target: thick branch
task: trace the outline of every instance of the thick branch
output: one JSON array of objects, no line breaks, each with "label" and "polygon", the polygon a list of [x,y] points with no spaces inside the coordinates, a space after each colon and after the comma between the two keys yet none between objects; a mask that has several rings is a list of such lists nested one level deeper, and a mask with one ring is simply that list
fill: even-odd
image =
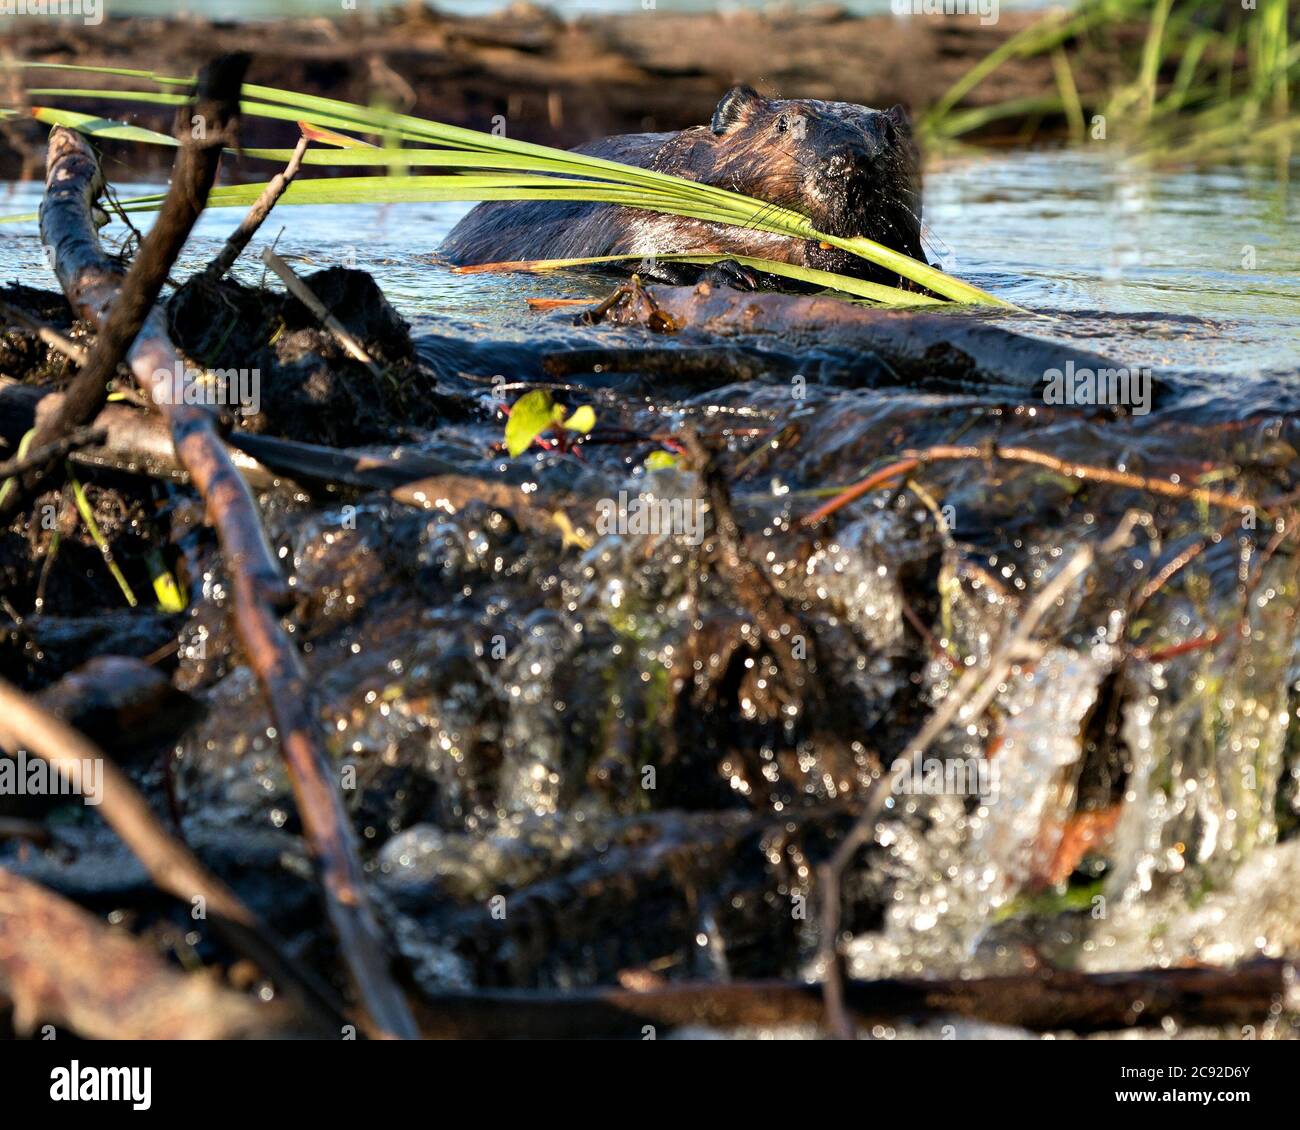
[{"label": "thick branch", "polygon": [[[402,450],[391,456],[331,447],[236,430],[225,437],[232,463],[243,479],[254,489],[268,488],[289,478],[300,484],[346,486],[364,490],[391,491],[454,473],[454,464],[433,454]],[[189,479],[187,470],[179,463],[165,418],[128,405],[109,403],[94,420],[95,429],[104,433],[103,441],[71,455],[75,462],[179,480]],[[0,378],[0,435],[14,443],[62,402],[63,393]],[[479,482],[479,489],[487,489],[488,483]]]},{"label": "thick branch", "polygon": [[[980,979],[892,979],[846,982],[844,1007],[859,1025],[906,1020],[918,1022],[958,1017],[1019,1027],[1037,1032],[1068,1031],[1083,1033],[1160,1025],[1167,1017],[1186,1025],[1260,1025],[1279,1004],[1288,1004],[1290,967],[1284,960],[1261,960],[1233,968],[1159,969],[1093,974],[1052,970]],[[562,993],[507,990],[430,996],[420,1025],[426,1037],[474,1039],[509,1038],[641,1037],[646,1024],[660,1029],[704,1025],[725,1028],[828,1023],[819,986],[774,981],[721,984],[673,984],[644,991],[602,987]]]},{"label": "thick branch", "polygon": [[[249,57],[239,53],[216,59],[199,73],[195,102],[178,113],[177,132],[181,141],[169,193],[123,280],[107,261],[82,275],[68,300],[78,309],[94,308],[98,333],[85,365],[69,387],[59,414],[43,424],[32,442],[42,448],[95,417],[107,399],[107,385],[152,314],[167,275],[204,207],[220,161],[223,147],[234,135],[238,119],[239,96]],[[95,256],[76,226],[65,222],[66,213],[80,211],[84,197],[99,176],[83,166],[94,161],[93,154],[58,160],[62,147],[57,129],[51,133],[45,198],[41,208],[42,241],[65,260]],[[24,477],[24,487],[34,489],[41,477],[35,472]]]},{"label": "thick branch", "polygon": [[261,1005],[222,986],[210,976],[177,972],[127,932],[110,928],[74,904],[0,868],[0,996],[12,1002],[15,1029],[24,1034],[47,1022],[92,1039],[221,1039],[291,1035],[288,1018],[278,1006]]},{"label": "thick branch", "polygon": [[[232,583],[232,612],[237,633],[269,706],[288,767],[308,843],[320,868],[327,908],[361,1001],[378,1035],[415,1036],[416,1032],[403,997],[390,976],[382,939],[366,898],[355,839],[320,736],[301,658],[279,622],[277,611],[291,594],[267,544],[255,502],[217,433],[215,417],[172,388],[173,373],[185,371],[156,310],[145,330],[157,364],[132,354],[131,367],[137,383],[168,419],[177,456],[206,505],[207,520],[217,531]],[[74,306],[80,277],[90,272],[113,278],[90,217],[94,186],[98,183],[97,163],[85,142],[69,131],[54,130],[51,139],[48,183],[60,185],[81,206],[61,208],[58,225],[47,237],[56,250],[55,271]],[[60,257],[64,247],[74,252],[71,262]],[[96,310],[82,307],[83,315],[96,318]]]}]

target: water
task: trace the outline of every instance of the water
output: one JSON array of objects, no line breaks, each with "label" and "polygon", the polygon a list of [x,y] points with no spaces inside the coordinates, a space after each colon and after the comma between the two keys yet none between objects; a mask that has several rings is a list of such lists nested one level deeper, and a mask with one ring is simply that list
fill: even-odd
[{"label": "water", "polygon": [[[344,526],[337,511],[270,513],[273,539],[289,546],[304,591],[330,591],[359,543],[385,583],[353,585],[358,609],[310,650],[313,684],[367,790],[360,825],[405,916],[395,932],[430,987],[474,982],[476,972],[442,940],[465,937],[488,953],[500,932],[472,903],[489,891],[511,890],[511,977],[577,984],[670,952],[683,928],[697,939],[693,971],[744,975],[746,954],[809,972],[813,938],[789,944],[789,896],[812,891],[802,834],[855,782],[829,752],[769,719],[781,673],[766,658],[709,714],[679,703],[668,730],[680,744],[650,801],[635,781],[647,744],[657,758],[666,672],[699,641],[683,627],[694,604],[683,546],[609,534],[584,553],[516,534],[470,509],[422,517],[378,498]],[[1227,538],[1129,625],[1122,610],[1155,567],[1208,527],[1184,511],[1081,578],[1039,634],[1050,645],[1007,676],[988,714],[943,736],[934,753],[972,761],[993,756],[1001,781],[992,801],[918,794],[895,800],[870,859],[845,886],[854,936],[849,966],[859,976],[1019,970],[1029,946],[1061,966],[1117,969],[1295,951],[1296,846],[1278,840],[1282,789],[1296,790],[1296,564],[1285,552],[1262,560],[1257,538]],[[952,687],[956,674],[924,649],[906,617],[916,611],[964,657],[986,657],[1025,593],[1137,501],[1044,475],[930,467],[921,478],[956,533],[939,535],[932,511],[907,496],[865,504],[813,553],[791,519],[806,505],[790,488],[849,480],[910,444],[1010,436],[1082,461],[1238,460],[1229,429],[1183,438],[1193,422],[1008,419],[1002,433],[964,399],[906,389],[820,388],[800,407],[778,380],[701,390],[692,403],[707,420],[717,404],[805,432],[743,481],[751,554],[761,555],[782,598],[811,617],[839,694],[852,695],[862,741],[888,756]],[[1294,462],[1294,429],[1247,423],[1281,383],[1300,386],[1300,190],[1268,169],[1138,170],[1104,149],[1007,152],[950,159],[927,170],[930,252],[958,273],[1033,312],[1006,319],[1019,330],[1101,351],[1126,363],[1205,374],[1205,412],[1244,424],[1240,442],[1251,456],[1276,441],[1283,472]],[[608,294],[607,276],[453,276],[433,254],[466,205],[281,208],[262,235],[304,270],[347,263],[368,270],[416,329],[433,335],[447,319],[486,330],[528,327],[527,297]],[[236,673],[208,692],[215,709],[186,741],[180,778],[192,821],[280,828],[293,808],[250,681]],[[1083,794],[1101,810],[1120,808],[1104,876],[1042,905],[1042,874]],[[32,223],[0,227],[0,275],[52,287]],[[639,454],[595,446],[580,464],[604,495],[646,488]],[[1178,644],[1242,619],[1241,641],[1146,664],[1124,649]],[[206,263],[237,219],[231,211],[205,215],[177,274]],[[630,398],[608,418],[643,434],[666,429],[665,416]],[[701,646],[722,671],[742,650],[725,618]],[[529,470],[544,498],[578,462],[548,456]],[[476,421],[464,448],[480,470],[499,423]],[[1100,756],[1097,717],[1111,711],[1122,772]],[[33,210],[40,186],[9,185],[4,212]],[[688,875],[687,915],[667,894],[678,868]],[[735,613],[724,588],[703,597],[704,614]],[[534,917],[561,937],[529,950]],[[261,270],[251,253],[238,271],[253,283]],[[1247,489],[1276,488],[1265,465]],[[484,641],[512,641],[499,660]],[[1236,578],[1259,577],[1246,600]]]},{"label": "water", "polygon": [[[1280,184],[1274,169],[1145,170],[1095,150],[1016,151],[950,160],[928,170],[925,198],[929,253],[951,271],[1044,317],[1015,324],[1037,335],[1075,342],[1125,363],[1223,373],[1246,383],[1271,371],[1294,372],[1300,339],[1300,175]],[[385,206],[282,207],[265,230],[280,250],[306,267],[350,264],[371,272],[405,316],[430,326],[444,316],[514,326],[528,317],[524,298],[606,294],[609,279],[599,276],[456,276],[433,260],[435,248],[470,205],[405,204]],[[37,285],[52,285],[35,233],[35,223],[0,226],[0,273]],[[236,211],[222,210],[205,215],[183,259],[188,266],[206,262],[235,221]],[[6,215],[34,211],[40,200],[39,184],[8,184],[0,203]],[[238,273],[249,282],[260,277],[260,266],[247,253]],[[117,222],[107,229],[110,239],[121,238],[125,229]],[[124,187],[120,195],[156,190],[143,185]]]},{"label": "water", "polygon": [[926,218],[950,254],[941,257],[954,272],[968,276],[1025,308],[1060,316],[1055,332],[1075,336],[1103,353],[1139,358],[1145,364],[1208,368],[1247,376],[1262,369],[1294,369],[1300,334],[1300,182],[1279,183],[1275,170],[1228,168],[1173,172],[1149,171],[1087,149],[1081,152],[1015,152],[968,160],[934,171],[927,181]]}]

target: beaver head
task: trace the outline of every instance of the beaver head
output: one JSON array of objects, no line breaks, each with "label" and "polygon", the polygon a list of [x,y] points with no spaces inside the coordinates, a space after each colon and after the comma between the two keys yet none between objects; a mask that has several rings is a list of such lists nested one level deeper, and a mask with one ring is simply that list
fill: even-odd
[{"label": "beaver head", "polygon": [[[765,99],[745,85],[731,89],[717,105],[711,124],[711,174],[708,182],[806,214],[818,230],[839,237],[864,236],[924,261],[920,241],[920,199],[917,156],[908,120],[901,106],[884,111],[838,101]],[[819,247],[810,252],[810,265],[862,274],[863,261],[834,249]]]}]

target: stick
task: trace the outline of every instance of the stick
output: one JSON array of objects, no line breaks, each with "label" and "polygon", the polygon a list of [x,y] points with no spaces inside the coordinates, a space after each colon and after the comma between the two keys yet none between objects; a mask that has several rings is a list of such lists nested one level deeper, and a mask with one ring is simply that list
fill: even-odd
[{"label": "stick", "polygon": [[814,526],[872,489],[906,475],[928,462],[992,459],[1033,464],[1045,467],[1067,477],[1137,489],[1181,500],[1190,500],[1233,511],[1258,511],[1262,506],[1248,497],[1184,485],[1170,480],[1137,475],[1113,469],[1069,462],[1030,448],[1017,447],[936,445],[922,450],[905,452],[901,459],[875,472],[836,495],[802,520],[804,527]]},{"label": "stick", "polygon": [[[969,668],[902,752],[901,758],[914,762],[949,728],[965,705],[970,704],[965,720],[974,721],[983,711],[1041,621],[1076,580],[1091,566],[1095,554],[1091,545],[1085,545],[1041,588],[1013,630],[1005,635],[985,666]],[[856,852],[875,837],[877,822],[889,797],[888,774],[876,779],[858,819],[819,872],[821,903],[819,953],[829,1023],[840,1038],[853,1039],[854,1028],[847,1014],[838,944],[841,924],[841,886],[843,874]],[[1112,552],[1127,542],[1136,518],[1129,514],[1102,546],[1103,552]]]},{"label": "stick", "polygon": [[[39,427],[32,446],[43,447],[92,420],[107,400],[107,385],[151,314],[169,272],[204,207],[226,143],[233,137],[239,114],[239,96],[249,56],[239,53],[217,58],[199,73],[194,104],[177,112],[176,132],[181,141],[168,195],[123,280],[114,279],[113,273],[82,276],[77,293],[67,295],[75,308],[94,307],[99,332],[85,364],[68,389],[59,413]],[[58,254],[57,234],[73,230],[61,221],[62,213],[80,208],[79,170],[55,159],[59,146],[52,130],[45,197],[40,208],[42,240]],[[29,492],[40,483],[40,476],[31,473],[22,482]]]},{"label": "stick", "polygon": [[[363,1006],[377,1034],[412,1037],[417,1033],[403,997],[391,977],[380,933],[368,904],[354,836],[318,729],[302,659],[275,614],[292,596],[263,533],[257,506],[218,435],[213,414],[176,396],[171,379],[180,360],[156,307],[142,332],[148,355],[138,343],[129,361],[137,383],[168,419],[177,456],[206,505],[206,519],[217,532],[231,578],[234,626],[272,714],[310,848],[320,870],[327,909]],[[101,248],[90,216],[99,180],[97,163],[87,144],[71,131],[56,129],[51,135],[49,180],[80,206],[62,208],[50,232],[55,250],[55,272],[75,307],[79,280],[86,274],[119,278]],[[78,307],[79,312],[95,321],[99,315],[94,308]]]},{"label": "stick", "polygon": [[216,284],[231,267],[263,223],[278,200],[298,173],[309,144],[309,138],[302,135],[284,169],[270,180],[239,226],[228,238],[224,246],[204,270],[202,277],[207,283]]},{"label": "stick", "polygon": [[68,900],[0,868],[0,995],[12,1001],[15,1030],[29,1034],[41,1023],[54,1024],[91,1039],[225,1039],[295,1035],[282,1007],[256,1003],[204,974],[184,974],[167,965],[157,954],[123,930],[113,929]]},{"label": "stick", "polygon": [[[1187,1025],[1262,1024],[1290,995],[1291,964],[1283,960],[1261,960],[1229,968],[1156,969],[1096,974],[1052,970],[980,979],[893,979],[848,982],[845,986],[846,1009],[862,1024],[901,1020],[923,1021],[959,1017],[1020,1027],[1037,1032],[1068,1031],[1086,1033],[1135,1027],[1158,1027],[1167,1017]],[[653,1029],[705,1025],[722,1028],[825,1023],[826,1013],[816,985],[772,981],[720,984],[674,984],[645,991],[616,988],[580,989],[564,993],[517,990],[435,994],[425,999],[430,1015],[421,1017],[422,1030],[428,1038],[644,1038],[647,1025]]]},{"label": "stick", "polygon": [[57,460],[80,448],[101,443],[107,434],[104,428],[87,427],[74,429],[71,433],[36,450],[29,450],[27,454],[0,463],[0,480],[6,479]]},{"label": "stick", "polygon": [[[351,486],[363,490],[391,490],[426,479],[452,474],[457,469],[449,460],[417,451],[402,451],[390,457],[246,432],[234,431],[224,437],[233,465],[250,486],[263,489],[283,482],[286,476],[301,483]],[[123,404],[109,403],[96,418],[93,425],[105,433],[102,444],[91,450],[82,449],[73,456],[75,462],[182,480],[189,474],[177,458],[165,418]],[[0,376],[0,435],[16,439],[32,428],[37,418],[55,409],[63,393],[18,383]]]},{"label": "stick", "polygon": [[200,898],[217,931],[296,996],[322,1024],[335,1024],[339,1014],[330,994],[284,957],[282,944],[226,885],[210,873],[188,848],[164,828],[133,784],[94,743],[6,681],[0,678],[0,744],[12,751],[24,750],[45,760],[69,780],[85,782],[86,765],[98,765],[101,815],[142,863],[157,886],[192,907]]},{"label": "stick", "polygon": [[377,378],[384,378],[383,370],[373,359],[358,340],[343,326],[318,297],[281,257],[268,247],[263,250],[262,257],[264,263],[279,277],[291,294],[307,307],[353,359],[365,365]]}]

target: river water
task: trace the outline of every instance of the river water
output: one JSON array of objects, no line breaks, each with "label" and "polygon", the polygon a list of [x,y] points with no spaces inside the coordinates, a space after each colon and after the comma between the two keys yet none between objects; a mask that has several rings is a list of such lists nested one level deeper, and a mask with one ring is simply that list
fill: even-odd
[{"label": "river water", "polygon": [[[707,388],[681,403],[710,421],[731,412],[804,428],[803,437],[744,483],[752,535],[782,596],[816,621],[841,688],[861,704],[861,740],[889,755],[955,679],[905,628],[911,606],[940,590],[945,605],[920,608],[961,657],[981,657],[1028,592],[1136,502],[1101,490],[1075,503],[1077,485],[1049,475],[926,474],[948,527],[935,531],[932,509],[899,501],[862,504],[810,556],[790,489],[850,480],[910,443],[950,442],[976,418],[1029,428],[1037,446],[1108,466],[1143,457],[1154,467],[1262,458],[1260,490],[1295,461],[1294,433],[1277,402],[1300,396],[1300,178],[1272,167],[1145,171],[1105,148],[1012,151],[947,158],[927,169],[925,207],[932,258],[1029,312],[1004,319],[1018,331],[1196,382],[1199,399],[1180,417],[1104,425],[1082,414],[1043,421],[1002,400],[830,386],[803,409],[779,380]],[[1144,618],[1127,625],[1122,596],[1211,525],[1187,509],[1125,555],[1101,564],[1066,602],[1039,658],[1005,681],[993,720],[953,729],[942,745],[950,755],[977,760],[997,748],[999,801],[973,808],[958,796],[912,796],[878,840],[876,863],[856,878],[851,969],[861,976],[1012,969],[1025,945],[1061,964],[1098,969],[1245,958],[1300,949],[1296,842],[1275,842],[1296,820],[1296,573],[1285,554],[1259,556],[1256,538],[1223,540],[1184,587],[1165,585]],[[402,946],[421,980],[435,988],[476,978],[444,940],[474,934],[473,901],[511,884],[541,901],[544,877],[604,856],[627,828],[611,815],[646,802],[673,837],[693,838],[710,812],[770,786],[769,815],[792,823],[762,847],[773,871],[715,904],[688,897],[700,974],[771,973],[769,924],[790,922],[784,899],[809,889],[807,863],[787,835],[809,806],[837,800],[841,769],[811,743],[792,747],[763,716],[767,668],[741,687],[732,731],[754,734],[756,770],[723,744],[718,766],[655,802],[615,783],[612,802],[594,794],[585,757],[608,741],[591,721],[611,703],[632,701],[647,712],[631,731],[659,757],[651,700],[663,674],[695,639],[684,627],[686,553],[611,534],[582,555],[517,541],[467,510],[430,519],[413,582],[386,572],[400,609],[360,618],[312,654],[314,682],[353,758],[428,776],[438,787],[439,809],[372,828],[385,881],[411,911]],[[466,206],[280,207],[262,235],[302,271],[343,264],[368,270],[419,334],[528,326],[527,298],[608,294],[607,276],[453,276],[434,251]],[[243,736],[261,709],[249,681],[230,676],[214,689],[211,719],[178,751],[195,819],[224,817],[227,781],[248,778],[230,820],[279,828],[290,805],[270,741],[257,737],[250,769]],[[1079,790],[1101,805],[1125,789],[1106,868],[1084,903],[1041,905],[1041,836],[1062,826]],[[337,582],[328,547],[361,544],[368,555],[405,553],[410,517],[368,502],[344,534],[336,511],[275,516],[306,591]],[[662,922],[602,903],[587,916],[560,912],[574,947],[514,958],[513,975],[528,983],[573,984],[612,976],[604,948],[627,920],[653,932]],[[599,479],[602,493],[647,480],[639,463],[598,447],[585,462],[551,454],[536,464],[542,494],[571,475]],[[53,288],[32,222],[0,226],[0,274]],[[1149,652],[1237,622],[1238,577],[1255,577],[1241,611],[1241,644],[1140,662],[1123,649],[1137,638]],[[507,468],[483,456],[498,424],[452,425],[430,443],[453,444],[487,476]],[[205,264],[235,222],[235,212],[205,214],[176,274]],[[646,434],[664,427],[662,409],[629,398],[622,421]],[[1097,756],[1096,718],[1110,711],[1121,769]],[[40,187],[7,185],[0,211],[34,211]],[[801,930],[785,968],[811,972],[815,939]],[[499,666],[484,659],[483,640],[519,639]],[[1182,432],[1207,419],[1241,426],[1204,430],[1189,442]],[[248,283],[261,277],[254,253],[237,270]],[[685,743],[685,760],[711,752]],[[733,793],[717,801],[720,772]]]},{"label": "river water", "polygon": [[[927,172],[925,202],[929,255],[949,270],[1041,316],[1031,327],[1035,335],[1062,338],[1134,364],[1216,371],[1236,377],[1235,395],[1249,397],[1253,377],[1295,368],[1300,346],[1300,176],[1280,181],[1275,167],[1161,171],[1141,169],[1101,149],[1011,151],[946,160]],[[599,276],[455,276],[432,260],[439,241],[470,207],[459,204],[405,204],[377,207],[344,205],[281,207],[273,224],[281,252],[321,267],[346,262],[371,272],[404,315],[417,321],[447,316],[517,323],[526,297],[604,294],[609,281]],[[32,223],[0,226],[0,271],[35,284],[48,277]],[[234,219],[233,211],[213,211],[203,219],[185,255],[196,265],[211,255]],[[6,215],[34,211],[40,200],[38,184],[5,185],[0,208]],[[121,196],[155,190],[156,185],[122,186]],[[256,280],[261,269],[243,265],[242,277]],[[108,228],[109,239],[124,233],[120,223]]]}]

